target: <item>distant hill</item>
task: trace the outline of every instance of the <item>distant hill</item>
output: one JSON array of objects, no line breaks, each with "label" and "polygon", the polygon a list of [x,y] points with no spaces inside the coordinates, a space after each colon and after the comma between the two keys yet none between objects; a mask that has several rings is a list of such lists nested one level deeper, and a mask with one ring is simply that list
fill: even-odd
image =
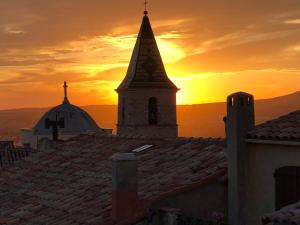
[{"label": "distant hill", "polygon": [[[224,136],[224,124],[222,119],[226,114],[226,103],[209,103],[211,104],[187,105],[182,105],[178,106],[178,116],[179,132],[180,136],[192,136],[215,137]],[[26,109],[22,109],[0,110],[0,136],[18,136],[20,128],[32,128],[42,115],[49,109],[47,108],[30,108]],[[290,112],[300,109],[300,91],[292,94],[275,98],[262,100],[257,100],[255,103],[256,123],[260,123]],[[117,114],[117,106],[101,105],[96,105],[94,106],[83,106],[82,108],[89,112],[90,114],[101,127],[115,129]]]},{"label": "distant hill", "polygon": [[[185,136],[198,136],[209,137],[224,136],[225,130],[223,120],[223,118],[226,114],[226,103],[209,103],[211,104],[188,105],[182,106],[178,106],[178,119],[179,129],[180,135]],[[256,124],[258,124],[275,118],[293,111],[300,110],[300,91],[292,94],[269,99],[257,100],[255,102],[255,110]]]}]

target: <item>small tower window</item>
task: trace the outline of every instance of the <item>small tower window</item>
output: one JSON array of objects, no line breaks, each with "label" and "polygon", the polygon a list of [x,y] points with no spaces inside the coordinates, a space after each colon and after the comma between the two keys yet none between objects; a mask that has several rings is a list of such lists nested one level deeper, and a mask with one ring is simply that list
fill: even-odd
[{"label": "small tower window", "polygon": [[156,125],[158,122],[157,115],[158,111],[157,106],[157,99],[155,97],[151,97],[149,100],[148,107],[148,121],[150,125]]},{"label": "small tower window", "polygon": [[121,102],[122,106],[121,113],[122,122],[121,122],[123,126],[125,123],[125,99],[123,96],[122,100],[122,104]]}]

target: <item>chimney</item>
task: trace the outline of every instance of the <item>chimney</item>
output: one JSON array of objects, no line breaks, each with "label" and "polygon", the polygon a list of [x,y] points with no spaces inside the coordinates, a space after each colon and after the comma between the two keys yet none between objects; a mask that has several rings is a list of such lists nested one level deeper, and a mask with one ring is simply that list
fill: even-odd
[{"label": "chimney", "polygon": [[238,225],[245,224],[244,217],[245,219],[245,195],[246,191],[245,188],[246,184],[245,183],[247,159],[247,146],[245,141],[248,131],[252,130],[255,126],[254,113],[254,99],[252,95],[243,92],[239,92],[228,96],[227,101],[226,133],[227,147],[226,151],[228,163],[228,214],[229,224],[234,225]]},{"label": "chimney", "polygon": [[112,202],[112,217],[115,222],[121,222],[133,218],[137,213],[139,209],[138,190],[137,165],[137,157],[132,153],[117,153],[112,156],[112,181],[113,185]]},{"label": "chimney", "polygon": [[180,221],[179,217],[180,209],[176,208],[161,208],[159,211],[160,224],[171,225],[176,225],[181,224]]}]

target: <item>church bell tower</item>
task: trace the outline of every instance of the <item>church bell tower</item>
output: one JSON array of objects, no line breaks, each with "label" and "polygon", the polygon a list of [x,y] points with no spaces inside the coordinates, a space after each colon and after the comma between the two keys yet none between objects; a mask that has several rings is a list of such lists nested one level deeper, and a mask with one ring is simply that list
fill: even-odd
[{"label": "church bell tower", "polygon": [[140,29],[132,55],[129,67],[126,75],[124,79],[117,89],[118,97],[118,114],[117,135],[121,136],[138,137],[161,138],[177,137],[178,131],[176,112],[176,94],[179,89],[175,85],[167,76],[164,66],[155,38],[149,19],[147,10],[145,10],[144,15]]}]

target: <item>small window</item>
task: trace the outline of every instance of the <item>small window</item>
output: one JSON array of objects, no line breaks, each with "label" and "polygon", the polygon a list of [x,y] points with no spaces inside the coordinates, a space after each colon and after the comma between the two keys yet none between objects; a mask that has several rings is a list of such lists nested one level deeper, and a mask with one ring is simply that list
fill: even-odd
[{"label": "small window", "polygon": [[148,121],[150,125],[156,125],[158,123],[157,114],[158,114],[157,99],[154,97],[153,97],[149,99],[148,108]]},{"label": "small window", "polygon": [[276,195],[275,198],[276,210],[278,210],[285,206],[298,202],[300,199],[300,167],[289,166],[287,167],[283,167],[276,170],[274,175],[275,179],[275,191]]},{"label": "small window", "polygon": [[122,103],[121,114],[121,121],[122,119],[121,124],[124,125],[125,123],[125,98],[122,98],[122,102],[121,105]]}]

